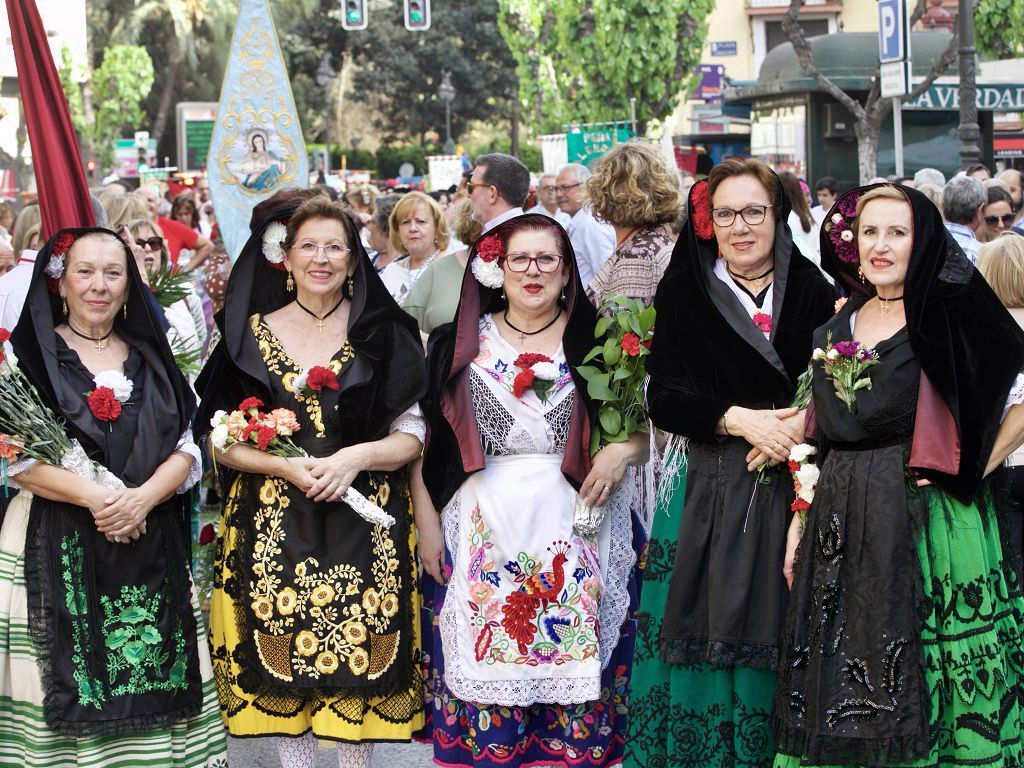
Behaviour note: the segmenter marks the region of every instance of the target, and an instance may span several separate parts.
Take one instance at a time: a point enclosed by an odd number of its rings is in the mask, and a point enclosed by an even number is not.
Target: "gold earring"
[[[64,316],[68,316],[68,306],[65,298],[62,298],[62,308]]]
[[[295,291],[295,286],[292,273],[289,269],[286,284],[286,289],[289,293]]]
[[[348,292],[348,297],[351,298],[354,294],[354,279],[352,275],[353,274],[349,274],[346,281]]]
[[[858,269],[858,276],[862,284],[866,283],[866,278],[862,268],[859,264]]]

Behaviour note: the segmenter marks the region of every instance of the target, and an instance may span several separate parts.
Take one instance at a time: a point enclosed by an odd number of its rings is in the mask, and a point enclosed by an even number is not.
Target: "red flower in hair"
[[[535,375],[533,370],[527,367],[516,376],[513,382],[513,393],[516,398],[522,398],[526,391],[530,389],[534,380]]]
[[[536,353],[521,353],[513,363],[517,367],[526,369],[537,363],[544,362],[551,363],[555,362],[552,359],[542,354]]]
[[[66,254],[75,241],[75,237],[69,233],[64,233],[55,240],[52,250],[52,255],[59,255]]]
[[[318,392],[325,388],[337,391],[339,388],[337,377],[332,370],[322,366],[315,366],[309,370],[306,382],[306,386],[310,389]]]
[[[243,412],[247,412],[252,409],[258,409],[264,405],[263,401],[255,397],[248,397],[241,402],[238,409]]]
[[[479,241],[476,248],[478,256],[485,262],[493,262],[504,254],[504,247],[500,239],[497,235],[488,235]]]
[[[122,405],[116,398],[112,389],[108,387],[98,387],[88,395],[87,400],[88,407],[97,420],[105,422],[112,422],[121,415]]]
[[[791,511],[796,512],[801,512],[809,510],[810,506],[811,506],[809,502],[802,498],[798,498],[791,504]]]
[[[633,333],[625,333],[621,342],[621,348],[630,356],[635,356],[639,355],[640,345],[640,337]]]
[[[714,229],[710,213],[706,181],[699,181],[692,187],[690,194],[690,214],[696,235],[701,239],[708,240],[714,236]]]

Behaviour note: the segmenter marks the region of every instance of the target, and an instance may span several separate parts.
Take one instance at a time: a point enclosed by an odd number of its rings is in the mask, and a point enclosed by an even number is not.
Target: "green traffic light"
[[[422,20],[422,14],[417,11],[413,11],[409,14],[412,21],[417,23]]]
[[[359,20],[360,16],[358,10],[350,10],[348,14],[349,20],[354,22]]]

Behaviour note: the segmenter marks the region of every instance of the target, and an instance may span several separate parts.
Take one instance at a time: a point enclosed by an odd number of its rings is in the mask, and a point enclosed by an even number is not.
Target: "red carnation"
[[[241,442],[247,441],[253,432],[255,432],[259,429],[260,425],[259,421],[255,418],[250,418],[249,422],[242,430],[240,437]]]
[[[248,397],[241,402],[238,411],[247,412],[254,409],[257,410],[264,405],[263,401],[255,397]]]
[[[88,395],[87,400],[88,407],[97,420],[105,422],[111,422],[119,418],[122,408],[121,403],[117,400],[112,389],[108,387],[98,387]]]
[[[203,526],[200,532],[198,543],[201,545],[206,545],[212,542],[215,538],[215,533],[213,523],[208,523]]]
[[[794,474],[800,470],[801,466],[800,462],[792,461],[788,461],[787,465],[790,472]]]
[[[635,356],[639,355],[640,345],[640,339],[635,333],[625,333],[621,342],[621,348],[630,356]]]
[[[542,354],[536,353],[521,353],[514,362],[514,366],[525,369],[530,367],[537,363],[545,362],[549,363],[553,363],[552,359]]]
[[[477,243],[476,250],[478,256],[485,262],[492,262],[496,260],[504,254],[504,248],[499,237],[495,235],[490,235],[483,238]]]
[[[752,316],[753,323],[763,332],[771,332],[772,328],[772,316],[762,312],[757,312]]]
[[[310,389],[318,392],[325,388],[337,391],[339,388],[337,377],[334,372],[327,368],[322,366],[315,366],[308,371],[306,382],[306,386]]]
[[[5,328],[0,328],[0,343],[4,343],[8,341],[11,335],[10,331]]]
[[[690,210],[695,232],[698,237],[705,240],[711,239],[714,235],[714,229],[710,213],[706,181],[700,181],[693,186],[690,193]]]
[[[258,427],[257,438],[257,446],[262,451],[266,451],[270,441],[278,434],[273,425],[261,425]]]
[[[811,506],[809,502],[802,498],[798,498],[791,504],[791,511],[796,512],[803,512],[809,510],[810,506]]]
[[[535,375],[531,368],[524,368],[515,378],[513,382],[513,393],[516,398],[521,398],[527,390],[531,388]]]
[[[53,255],[59,255],[66,254],[73,244],[75,240],[74,236],[69,233],[64,233],[55,240],[52,250]]]

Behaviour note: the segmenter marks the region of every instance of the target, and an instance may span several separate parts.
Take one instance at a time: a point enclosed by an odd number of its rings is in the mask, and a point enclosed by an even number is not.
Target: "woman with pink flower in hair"
[[[787,594],[782,568],[795,485],[786,469],[791,449],[802,441],[804,413],[789,407],[812,354],[812,331],[833,314],[834,293],[818,269],[795,248],[787,222],[789,204],[778,177],[758,159],[729,159],[713,168],[710,177],[690,188],[689,216],[655,298],[656,330],[647,364],[649,413],[655,426],[671,434],[648,553],[640,614],[626,765],[634,767],[769,766],[774,754],[769,722]]]
[[[622,761],[634,633],[631,617],[637,606],[637,553],[647,539],[638,517],[629,468],[647,460],[647,436],[642,434],[589,455],[590,432],[599,417],[577,368],[593,344],[596,314],[582,290],[571,245],[562,227],[544,215],[523,215],[506,221],[479,240],[471,251],[455,322],[435,330],[429,342],[428,365],[431,388],[427,409],[431,430],[423,464],[424,485],[414,482],[414,500],[428,614],[427,668],[428,728],[438,765],[490,768],[510,766],[613,766]]]

